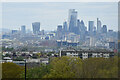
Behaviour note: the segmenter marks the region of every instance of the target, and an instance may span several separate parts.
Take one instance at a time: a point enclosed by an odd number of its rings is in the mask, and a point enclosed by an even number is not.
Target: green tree
[[[13,48],[8,48],[2,47],[2,51],[13,51],[15,49]]]
[[[110,58],[105,60],[103,63],[104,64],[102,69],[100,69],[99,68],[98,73],[97,77],[104,78],[117,78],[118,76],[118,57],[116,55],[114,58]]]
[[[50,67],[51,66],[47,65],[41,64],[40,67],[27,68],[26,77],[29,78],[41,78],[48,73],[49,73]],[[21,78],[24,78],[25,76],[24,77],[25,73],[22,73],[21,76]]]
[[[90,58],[83,61],[83,68],[84,66],[83,71],[83,77],[88,78],[115,78],[119,75],[117,75],[118,71],[117,59],[118,61],[117,57],[113,57],[115,58],[104,59],[106,58]]]
[[[64,57],[55,58],[51,61],[50,65],[52,66],[50,70],[50,73],[44,76],[43,78],[80,78],[82,74],[82,60],[80,58],[74,57],[68,57],[64,56]]]
[[[25,72],[24,71],[24,67],[17,65],[13,63],[2,63],[2,78],[20,78],[21,73]]]
[[[16,61],[24,61],[24,57],[20,56],[15,59],[13,60]]]
[[[11,57],[11,55],[7,53],[4,57]]]
[[[42,65],[39,67],[35,67],[27,69],[27,78],[117,78],[118,76],[118,57],[110,58],[107,59],[103,58],[90,58],[83,60],[79,59],[81,58],[75,57],[70,57],[65,56],[61,57],[55,57],[50,59],[50,64],[46,65]],[[23,72],[22,77],[24,77],[24,73]]]

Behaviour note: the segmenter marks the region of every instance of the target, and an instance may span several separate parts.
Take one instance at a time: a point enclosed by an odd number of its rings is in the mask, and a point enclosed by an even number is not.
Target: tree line
[[[39,64],[41,65],[37,67],[27,68],[27,75],[26,73],[27,78],[118,78],[119,74],[120,76],[119,72],[120,72],[118,68],[120,64],[120,62],[118,65],[118,60],[120,60],[120,58],[119,58],[116,56],[112,58],[104,59],[106,58],[90,58],[83,60],[77,57],[70,57],[64,56],[62,57],[55,57],[51,59],[50,58],[50,63],[46,65],[42,64]],[[25,76],[25,70],[24,66],[20,66],[13,63],[2,63],[2,74],[3,78],[24,78]]]

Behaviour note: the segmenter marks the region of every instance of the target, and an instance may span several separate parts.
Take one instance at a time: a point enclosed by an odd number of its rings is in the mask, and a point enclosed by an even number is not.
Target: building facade
[[[26,27],[27,26],[23,25],[21,27],[21,33],[24,34],[26,33]]]
[[[98,17],[97,20],[97,32],[100,33],[101,33],[101,25],[102,25],[100,20],[99,19]]]
[[[68,25],[69,23],[69,32],[73,32],[74,33],[75,32],[74,29],[77,25],[77,11],[74,9],[70,9],[69,12],[68,23],[69,21]]]
[[[102,29],[102,33],[108,34],[107,33],[107,25],[103,25]]]
[[[67,32],[67,24],[66,20],[63,24],[63,31],[64,33]]]
[[[89,31],[91,37],[93,33],[94,24],[94,21],[89,21]]]
[[[40,22],[34,22],[33,24],[32,22],[33,34],[38,34],[40,31]]]
[[[114,52],[110,51],[100,51],[86,50],[78,50],[72,49],[69,49],[65,50],[60,50],[59,56],[61,57],[62,56],[66,56],[79,57],[82,59],[92,58],[96,58],[101,57],[106,58],[113,57],[114,56]]]
[[[63,28],[62,30],[62,25],[58,25],[57,28],[57,39],[61,39],[60,40],[62,39]]]

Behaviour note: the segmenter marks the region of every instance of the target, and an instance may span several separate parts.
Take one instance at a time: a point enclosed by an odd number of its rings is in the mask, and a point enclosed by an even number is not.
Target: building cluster
[[[113,57],[117,51],[118,47],[120,51],[120,37],[119,40],[119,44],[118,41],[118,37],[120,36],[117,37],[118,32],[112,30],[108,30],[107,25],[102,25],[101,19],[97,18],[97,24],[95,27],[95,22],[91,20],[92,21],[88,21],[88,26],[86,26],[83,20],[78,19],[78,12],[74,9],[70,9],[69,11],[68,20],[62,23],[64,24],[60,25],[57,25],[57,30],[53,31],[47,31],[41,30],[40,22],[33,22],[32,25],[32,31],[27,29],[26,26],[27,25],[22,25],[20,29],[18,30],[11,30],[10,32],[6,32],[2,34],[2,38],[0,41],[0,45],[2,46],[3,60],[2,62],[12,62],[18,64],[24,64],[24,59],[26,59],[27,63],[43,63],[48,64],[50,59],[54,57],[69,56],[79,57],[82,59],[84,59],[92,57],[102,57],[106,58]],[[74,49],[66,49],[64,48],[69,48],[67,47],[74,47]],[[3,49],[4,47],[4,51]]]
[[[43,54],[40,52],[24,52],[26,51],[21,52],[17,51],[15,52],[11,51],[13,52],[9,51],[5,51],[7,52],[3,52],[2,57],[3,55],[2,59],[2,63],[7,62],[11,62],[21,65],[23,65],[25,62],[26,59],[26,63],[41,63],[48,64],[49,63],[49,59],[53,57],[58,57],[58,54],[54,54],[54,52],[53,51],[49,51],[53,53],[51,54],[48,52],[47,51],[45,55],[45,53]]]
[[[78,12],[74,9],[70,9],[69,11],[68,20],[64,22],[63,21],[63,25],[57,25],[57,30],[55,31],[49,31],[40,30],[40,22],[33,22],[32,25],[32,32],[31,30],[27,30],[25,25],[23,25],[22,24],[21,29],[17,30],[12,30],[11,32],[5,33],[2,34],[2,39],[4,39],[3,42],[2,46],[13,47],[23,46],[28,46],[43,47],[56,47],[73,46],[77,46],[93,48],[100,48],[113,49],[117,49],[118,45],[117,39],[118,39],[117,35],[118,33],[117,31],[109,30],[108,31],[107,25],[103,24],[99,18],[95,19],[97,20],[96,26],[95,27],[95,22],[91,20],[92,21],[88,21],[88,26],[85,25],[84,21],[79,19],[78,16]],[[9,39],[7,43],[5,39]],[[11,40],[13,41],[10,41]]]
[[[58,53],[57,53],[50,49],[47,49],[43,52],[36,52],[28,51],[30,52],[25,51],[19,52],[21,51],[3,51],[2,56],[3,56],[2,59],[2,63],[7,62],[11,62],[15,63],[19,65],[23,65],[25,64],[25,60],[27,64],[31,64],[35,63],[39,64],[41,63],[48,64],[50,60],[51,59],[55,57],[69,56],[72,57],[78,57],[84,60],[84,59],[91,58],[102,58],[100,57],[104,58],[108,58],[113,57],[118,53],[116,53],[112,51],[103,49],[96,50],[94,49],[95,50],[90,49],[92,50],[88,49],[77,49],[70,47],[66,47],[68,48],[61,48]]]
[[[42,34],[44,34],[44,30],[41,30],[40,32],[40,22],[36,22],[32,23],[32,28],[33,32],[32,30],[33,34],[37,35]],[[19,33],[25,35],[26,33],[30,33],[31,31],[30,30],[26,30],[26,26],[24,25],[22,25],[20,30],[12,30],[12,34],[15,34]]]
[[[93,21],[88,21],[88,28],[85,24],[84,21],[77,18],[78,15],[76,14],[78,13],[75,9],[71,9],[70,8],[69,13],[68,21],[63,22],[63,25],[58,25],[57,27],[56,38],[59,40],[66,40],[64,41],[70,40],[72,42],[77,42],[81,43],[81,46],[97,47],[111,48],[113,49],[117,48],[117,32],[113,31],[114,30],[109,30],[107,29],[107,25],[104,24],[103,26],[102,23],[98,17],[97,20],[97,24],[95,27],[95,22]]]

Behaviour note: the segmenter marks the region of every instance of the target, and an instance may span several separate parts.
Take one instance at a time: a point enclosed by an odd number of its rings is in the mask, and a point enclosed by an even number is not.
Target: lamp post
[[[26,59],[24,59],[25,63],[25,80],[26,80],[26,68],[27,70],[26,65]]]

